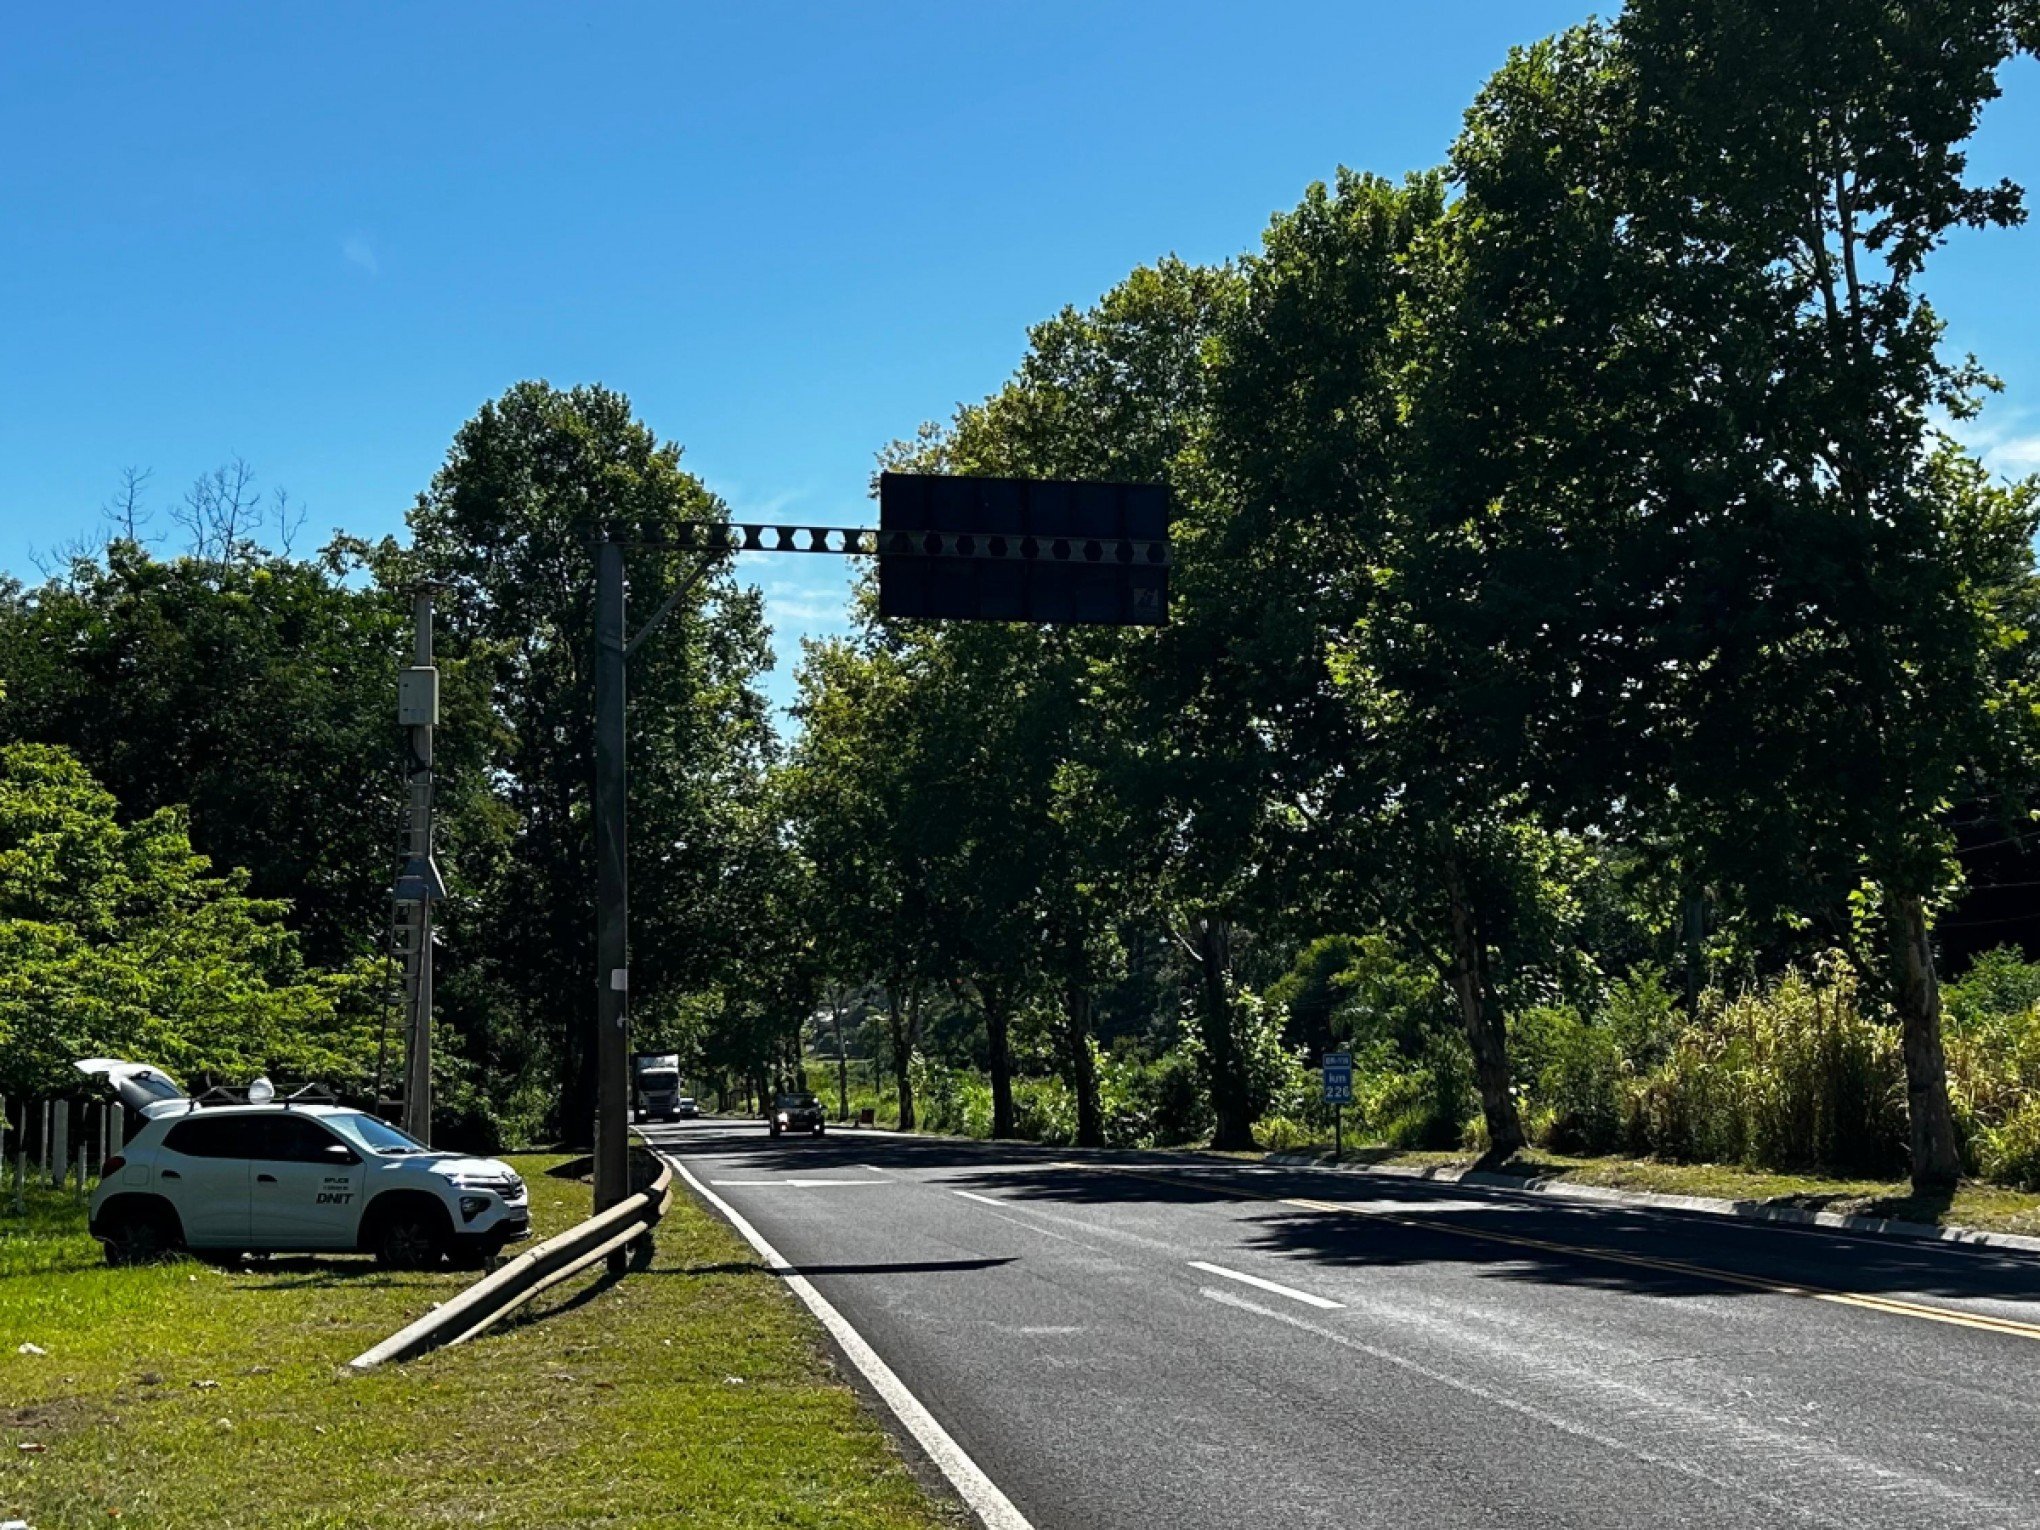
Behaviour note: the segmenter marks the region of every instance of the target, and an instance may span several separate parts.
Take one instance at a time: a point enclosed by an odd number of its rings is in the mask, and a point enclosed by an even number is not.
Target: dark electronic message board
[[[1105,625],[1161,625],[1167,620],[1169,499],[1166,487],[1153,485],[885,473],[881,476],[879,554],[881,616],[892,617]]]

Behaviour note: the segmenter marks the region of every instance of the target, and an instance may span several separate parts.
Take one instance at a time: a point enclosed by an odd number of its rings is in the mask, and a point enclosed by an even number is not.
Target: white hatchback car
[[[143,1121],[105,1165],[90,1207],[90,1228],[113,1264],[135,1263],[181,1248],[213,1258],[244,1252],[366,1251],[393,1268],[428,1268],[446,1257],[477,1267],[529,1231],[528,1197],[520,1176],[500,1161],[433,1151],[374,1115],[343,1106],[286,1102],[209,1105],[190,1100],[158,1069],[106,1059],[78,1063],[80,1070],[107,1077]]]

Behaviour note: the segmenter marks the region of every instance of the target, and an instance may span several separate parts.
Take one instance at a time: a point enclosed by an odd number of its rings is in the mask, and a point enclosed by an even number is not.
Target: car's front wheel
[[[450,1261],[455,1269],[470,1272],[488,1271],[500,1256],[505,1245],[497,1240],[469,1240],[455,1247],[450,1254]]]
[[[443,1216],[422,1207],[401,1207],[383,1217],[374,1241],[374,1250],[378,1263],[388,1269],[408,1271],[430,1269],[438,1264],[446,1252],[446,1235]]]
[[[173,1253],[181,1242],[173,1216],[163,1207],[140,1203],[109,1208],[104,1217],[100,1235],[108,1264],[117,1268],[156,1262]]]

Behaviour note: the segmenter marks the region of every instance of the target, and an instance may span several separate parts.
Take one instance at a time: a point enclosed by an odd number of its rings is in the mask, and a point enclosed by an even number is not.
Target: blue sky
[[[233,6],[187,3],[14,6],[0,31],[0,567],[32,578],[32,551],[90,531],[124,464],[150,468],[159,510],[200,473],[235,455],[310,508],[312,531],[390,532],[475,407],[523,376],[619,386],[741,517],[858,524],[876,449],[996,387],[1020,354],[1026,326],[1164,253],[1217,260],[1252,246],[1267,218],[1341,163],[1394,175],[1439,161],[1467,102],[1509,47],[1585,17],[1590,7],[1547,0],[1091,3]],[[1976,350],[2009,386],[1970,434],[2005,471],[2040,469],[2040,231],[1960,238],[1930,275],[1955,347]],[[783,701],[797,634],[838,630],[847,571],[833,559],[751,559],[778,628]],[[2021,61],[1974,148],[1978,173],[2040,183],[2040,67]]]

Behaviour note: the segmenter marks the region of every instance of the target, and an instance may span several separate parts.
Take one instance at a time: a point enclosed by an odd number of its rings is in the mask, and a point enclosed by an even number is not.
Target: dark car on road
[[[823,1135],[825,1128],[825,1114],[819,1099],[812,1093],[798,1092],[782,1094],[778,1097],[769,1119],[770,1136],[777,1138],[784,1132],[806,1131],[815,1136]]]

